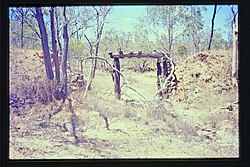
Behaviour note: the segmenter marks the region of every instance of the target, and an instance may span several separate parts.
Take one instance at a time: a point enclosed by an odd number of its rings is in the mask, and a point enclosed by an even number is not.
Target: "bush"
[[[84,45],[82,41],[78,40],[80,41],[70,41],[69,46],[69,50],[68,48],[69,52],[69,57],[71,57],[75,56],[79,57],[83,56]]]
[[[170,106],[169,105],[167,109],[164,103],[165,102],[161,100],[157,100],[157,101],[150,102],[147,106],[146,108],[147,114],[148,117],[151,118],[158,120],[167,121],[171,115],[171,111],[173,111],[172,107]]]
[[[29,105],[34,104],[37,102],[43,104],[48,104],[48,103],[53,101],[55,93],[57,88],[57,84],[55,80],[51,81],[43,80],[37,80],[36,78],[28,85],[27,85],[23,82],[20,83],[12,86],[10,92],[10,105],[13,107],[17,107],[15,108],[21,107],[27,104]]]
[[[186,56],[188,51],[187,47],[183,45],[179,45],[178,47],[177,45],[177,54],[181,56],[181,57]]]
[[[176,137],[182,138],[183,140],[188,141],[193,140],[195,136],[196,137],[198,136],[197,131],[194,124],[192,124],[182,119],[179,116],[172,108],[171,104],[165,102],[161,100],[156,100],[158,101],[150,102],[148,105],[146,109],[147,115],[147,119],[145,122],[146,125],[153,124],[154,122],[163,121],[161,126],[160,126],[154,129],[158,131],[161,130],[164,134],[173,135]]]

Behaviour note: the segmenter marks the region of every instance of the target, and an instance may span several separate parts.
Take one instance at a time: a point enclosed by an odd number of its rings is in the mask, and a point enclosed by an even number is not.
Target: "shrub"
[[[48,103],[53,101],[55,93],[56,87],[57,89],[57,84],[55,80],[51,81],[43,80],[39,80],[35,78],[34,78],[29,85],[27,85],[23,82],[21,82],[18,84],[12,86],[10,90],[10,105],[17,108],[23,106],[27,104],[30,105],[30,104],[34,104],[37,102],[43,104],[48,104]]]
[[[152,118],[158,120],[166,121],[169,117],[170,116],[171,116],[170,112],[173,110],[172,107],[169,106],[167,109],[165,106],[164,101],[160,100],[155,101],[151,102],[146,106],[147,117]]]

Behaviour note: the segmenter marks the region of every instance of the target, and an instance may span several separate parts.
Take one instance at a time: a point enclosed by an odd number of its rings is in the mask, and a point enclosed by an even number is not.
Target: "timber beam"
[[[143,53],[140,51],[137,53],[135,53],[131,52],[127,54],[123,54],[123,52],[121,52],[118,54],[109,53],[111,59],[112,58],[154,58],[158,59],[164,57],[163,53],[158,52],[150,53]]]

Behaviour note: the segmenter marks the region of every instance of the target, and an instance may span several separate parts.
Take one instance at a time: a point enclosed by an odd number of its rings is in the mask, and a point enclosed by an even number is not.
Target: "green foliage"
[[[206,8],[203,8],[195,6],[190,6],[188,12],[185,16],[185,17],[187,21],[185,24],[186,28],[186,34],[188,38],[191,42],[193,46],[194,50],[194,51],[198,52],[197,51],[201,50],[201,45],[202,41],[206,40],[206,39],[203,33],[204,27],[204,23],[203,18],[201,14],[204,11],[206,11]]]
[[[84,43],[82,41],[78,40],[79,41],[74,41],[70,40],[69,43],[69,56],[70,58],[77,57],[82,57],[84,52]]]
[[[155,33],[157,37],[157,45],[165,51],[169,52],[173,55],[179,54],[180,48],[174,48],[178,45],[183,44],[183,42],[180,42],[180,38],[185,39],[185,43],[189,43],[189,50],[196,51],[200,50],[201,46],[201,42],[204,41],[202,31],[203,33],[204,24],[202,14],[203,11],[207,11],[205,7],[191,6],[149,6],[147,10],[148,23],[154,25]],[[191,44],[194,46],[190,47],[190,45]]]
[[[103,54],[106,54],[110,52],[115,52],[117,53],[120,48],[124,51],[131,51],[131,47],[133,46],[133,42],[132,40],[133,36],[132,36],[133,34],[129,32],[120,31],[112,30],[114,29],[110,29],[108,30],[107,30],[101,41],[100,46],[100,51],[103,51]]]
[[[98,55],[105,58],[109,58],[108,53],[110,52],[117,53],[120,48],[125,52],[139,52],[137,51],[150,52],[153,50],[171,52],[172,58],[175,60],[179,59],[186,54],[184,53],[191,54],[207,48],[207,44],[209,40],[210,29],[205,26],[203,18],[203,12],[207,11],[206,7],[191,5],[186,6],[180,5],[166,5],[162,6],[147,6],[147,15],[139,17],[133,25],[134,29],[130,32],[128,32],[111,28],[107,29],[106,24],[110,24],[112,28],[112,23],[107,22],[104,27],[99,47]],[[84,37],[85,33],[89,39],[92,45],[94,45],[96,36],[96,28],[98,27],[96,23],[96,10],[91,6],[79,7],[75,7],[67,7],[67,17],[69,21],[68,27],[70,40],[69,41],[69,59],[86,56],[90,56],[90,49],[89,44]],[[218,49],[232,46],[232,31],[228,30],[227,32],[215,31],[212,47]],[[10,46],[20,47],[20,41],[21,32],[19,31],[21,26],[19,21],[10,11]],[[24,22],[24,42],[26,48],[37,49],[41,49],[41,44],[40,40],[31,28]],[[43,7],[43,16],[46,21],[46,26],[50,44],[51,42],[49,7]],[[60,41],[63,47],[63,41],[61,29],[63,24],[61,7],[57,7],[58,24],[59,36]],[[38,30],[36,19],[30,10],[26,15],[25,19],[37,30]],[[230,15],[227,19],[226,23],[227,28],[231,26],[232,16]],[[108,6],[104,7],[94,7],[101,12],[104,12]],[[223,33],[229,34],[229,38],[225,39],[221,38]],[[143,66],[143,60],[139,64],[137,62],[136,65]],[[15,10],[17,8],[10,8]],[[29,9],[34,10],[34,8],[30,8]]]
[[[215,49],[225,49],[225,47],[227,43],[225,39],[223,39],[222,34],[223,33],[217,32],[215,30],[213,37],[212,47]]]
[[[186,46],[182,45],[178,45],[177,48],[177,54],[181,56],[182,57],[186,55],[187,55],[188,50]]]
[[[79,70],[79,66],[80,60],[84,57],[82,56],[86,56],[88,52],[88,48],[84,46],[86,45],[81,41],[80,40],[76,41],[69,40],[68,57],[68,62],[69,62],[72,69],[75,70]]]

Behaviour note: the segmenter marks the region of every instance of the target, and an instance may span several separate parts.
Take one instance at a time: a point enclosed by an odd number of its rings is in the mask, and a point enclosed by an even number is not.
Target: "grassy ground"
[[[67,100],[60,112],[50,117],[63,103],[55,100],[45,105],[38,102],[17,108],[10,107],[10,159],[33,159],[104,158],[192,158],[239,157],[238,111],[238,89],[231,86],[228,70],[230,63],[230,55],[228,51],[214,51],[206,54],[210,55],[205,62],[198,60],[196,55],[190,56],[177,65],[176,74],[180,82],[177,93],[168,100],[157,100],[152,98],[156,91],[156,72],[137,73],[130,71],[123,71],[124,75],[134,88],[148,99],[144,102],[139,95],[124,86],[122,90],[122,101],[116,100],[113,93],[114,85],[110,74],[98,70],[92,86],[92,90],[88,92],[86,98],[83,97],[84,89],[70,92],[70,96],[73,100],[73,109],[75,113],[77,144],[73,134],[71,125],[72,115],[68,108]],[[35,84],[39,85],[44,78],[44,68],[32,54],[36,51],[28,50],[12,49],[10,53],[10,93],[16,93],[19,97],[28,95],[24,90],[30,85]],[[109,128],[108,130],[104,117],[108,120]],[[198,78],[196,73],[200,73]]]

